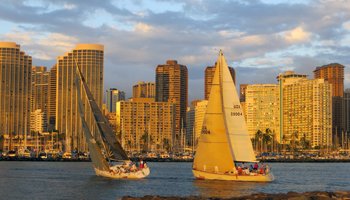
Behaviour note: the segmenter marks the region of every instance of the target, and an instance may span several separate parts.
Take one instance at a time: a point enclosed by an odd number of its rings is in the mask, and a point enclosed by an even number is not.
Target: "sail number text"
[[[242,116],[243,115],[241,111],[240,110],[238,111],[231,111],[231,116]],[[239,105],[234,104],[233,107],[233,109],[239,109],[242,107]]]
[[[231,116],[242,116],[243,115],[242,112],[231,112]]]

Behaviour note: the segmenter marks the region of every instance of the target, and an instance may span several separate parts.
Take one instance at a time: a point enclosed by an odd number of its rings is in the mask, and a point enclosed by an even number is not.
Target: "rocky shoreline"
[[[224,199],[231,200],[244,200],[248,199],[253,200],[321,200],[336,199],[340,199],[344,200],[346,199],[350,199],[350,191],[340,191],[332,192],[316,191],[311,192],[303,192],[305,193],[290,192],[283,194],[273,194],[259,193],[246,196],[227,198]],[[219,200],[225,198],[207,197],[193,196],[185,197],[169,196],[171,197],[157,196],[148,195],[143,197],[134,197],[126,196],[121,199],[124,200]]]

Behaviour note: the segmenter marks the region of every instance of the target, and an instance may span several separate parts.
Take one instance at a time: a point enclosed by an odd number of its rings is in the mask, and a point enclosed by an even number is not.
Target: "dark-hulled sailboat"
[[[103,115],[94,99],[92,94],[87,85],[84,77],[76,61],[76,76],[75,80],[77,91],[79,112],[82,123],[83,130],[89,150],[92,162],[96,175],[116,179],[139,179],[147,177],[150,173],[150,169],[146,166],[142,168],[135,168],[135,166],[129,165],[132,163],[118,141],[115,134],[110,127],[107,120]],[[92,134],[85,120],[85,114],[81,94],[81,90],[84,93],[92,113],[98,129],[95,133],[102,140],[100,145],[97,143],[95,138]],[[112,164],[106,159],[116,161],[116,164]]]

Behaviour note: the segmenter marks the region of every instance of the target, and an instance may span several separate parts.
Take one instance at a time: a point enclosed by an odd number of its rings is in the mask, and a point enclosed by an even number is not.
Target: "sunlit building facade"
[[[316,67],[314,71],[314,78],[321,78],[331,84],[332,90],[332,119],[333,119],[332,123],[333,141],[339,144],[340,143],[340,139],[345,128],[344,109],[344,99],[343,101],[344,93],[344,66],[340,64],[336,63],[332,63],[320,67]]]
[[[280,105],[279,107],[280,99],[280,95],[279,88],[277,84],[253,84],[251,85],[247,85],[245,93],[245,113],[248,132],[253,139],[258,130],[264,132],[268,129],[270,129],[274,135],[274,139],[280,142]]]
[[[57,62],[57,80],[56,103],[56,128],[60,134],[63,134],[65,139],[64,146],[65,151],[69,152],[75,149],[82,151],[86,151],[87,147],[82,130],[81,121],[78,110],[78,99],[75,85],[76,65],[79,65],[80,68],[88,86],[98,106],[102,109],[103,89],[103,80],[104,58],[104,46],[97,44],[78,44],[72,51],[68,52],[63,56],[58,57]],[[85,119],[91,131],[92,130],[96,130],[94,120],[83,90],[81,90],[85,113]]]
[[[282,94],[281,105],[281,114],[283,137],[282,139],[289,143],[293,140],[299,140],[304,137],[308,141],[309,141],[312,147],[330,146],[332,143],[332,96],[331,84],[323,79],[316,79],[310,80],[306,78],[306,75],[295,74],[294,72],[289,71],[279,75],[278,79],[280,83],[280,90]]]
[[[30,121],[30,127],[31,131],[35,132],[36,133],[42,133],[46,131],[46,127],[47,128],[45,123],[46,123],[45,119],[46,119],[45,113],[40,109],[38,109],[31,112]]]
[[[156,89],[155,84],[154,82],[145,82],[141,81],[143,82],[139,82],[133,86],[133,98],[155,98],[156,92],[155,93]]]
[[[12,42],[0,42],[0,134],[2,135],[6,134],[13,138],[17,136],[22,138],[25,132],[28,134],[30,130],[30,117],[31,81],[32,59],[31,57],[27,55],[20,49],[20,45]],[[9,149],[14,148],[10,146]]]
[[[152,98],[134,98],[130,101],[120,101],[116,103],[117,110],[116,115],[117,134],[121,139],[121,143],[124,149],[131,152],[152,151],[171,151],[173,146],[175,119],[175,105],[169,102],[157,102]]]
[[[198,142],[198,140],[201,134],[204,118],[205,115],[208,102],[208,100],[201,100],[203,101],[198,101],[195,106],[195,116],[194,131],[195,135],[194,136],[194,145],[196,146]]]

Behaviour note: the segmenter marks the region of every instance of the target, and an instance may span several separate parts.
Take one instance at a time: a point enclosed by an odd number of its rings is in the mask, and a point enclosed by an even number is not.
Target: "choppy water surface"
[[[350,190],[350,163],[272,163],[270,165],[277,180],[272,183],[251,183],[219,181],[204,181],[194,180],[191,171],[191,163],[148,163],[151,168],[151,174],[147,179],[139,180],[112,180],[95,176],[90,163],[86,162],[10,162],[2,161],[0,164],[0,199],[118,199],[123,196],[138,196],[151,195],[174,196],[185,196],[196,195],[208,197],[225,197],[240,196],[258,192],[277,193],[285,193],[291,191],[299,192],[320,190],[325,191]]]

